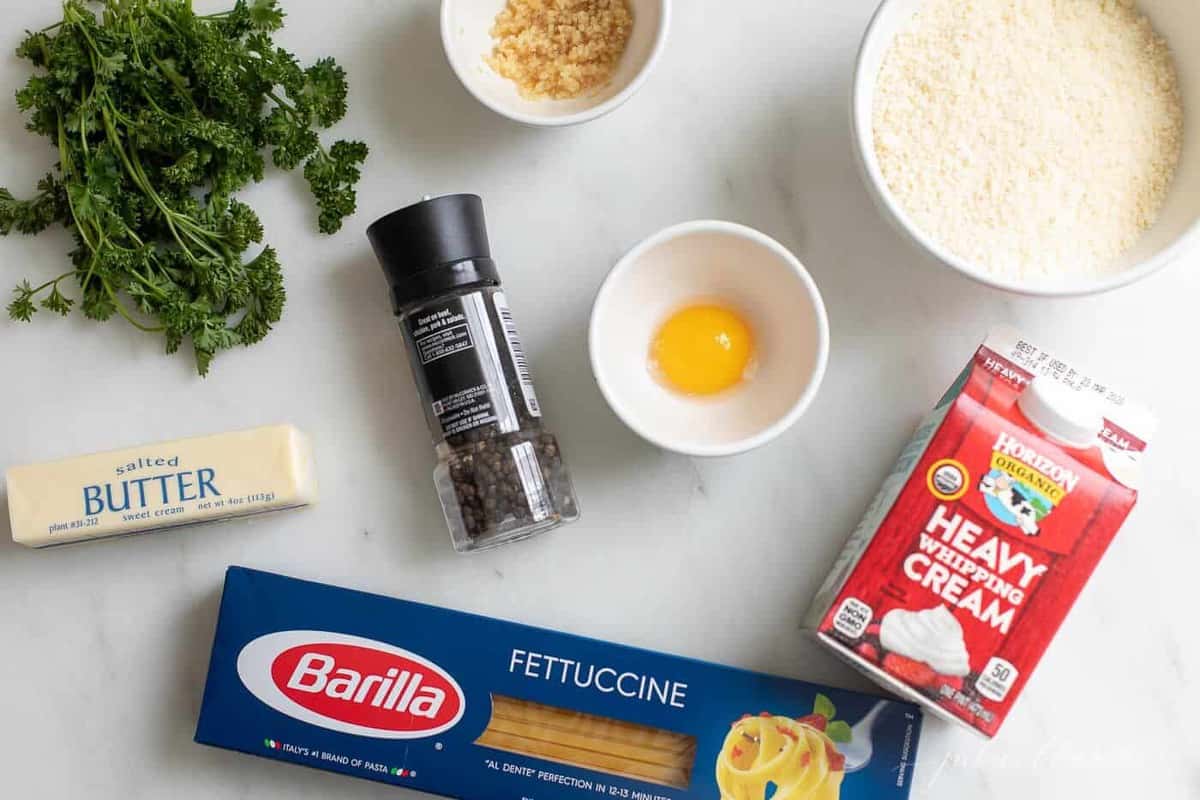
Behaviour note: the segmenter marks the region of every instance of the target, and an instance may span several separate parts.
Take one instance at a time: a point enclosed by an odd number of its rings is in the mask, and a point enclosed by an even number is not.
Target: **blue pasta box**
[[[227,573],[196,738],[200,743],[465,800],[533,800],[614,797],[641,800],[887,800],[909,797],[922,717],[915,705],[429,606],[232,566]]]

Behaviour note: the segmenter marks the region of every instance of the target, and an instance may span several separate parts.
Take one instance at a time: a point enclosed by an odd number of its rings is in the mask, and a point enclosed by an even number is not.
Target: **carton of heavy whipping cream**
[[[567,800],[602,797],[650,800],[901,800],[909,796],[922,719],[914,705],[305,581],[234,567],[228,569],[196,737],[198,742],[292,763],[466,800]]]
[[[287,424],[166,442],[9,469],[6,475],[8,500],[13,538],[16,543],[38,548],[139,533],[308,505],[316,501],[317,491],[310,443],[303,433]]]
[[[880,684],[950,720],[960,722],[989,737],[996,733],[1091,573],[1135,503],[1143,454],[1156,426],[1149,412],[1097,377],[1043,349],[1010,329],[995,330],[910,442],[821,589],[806,622],[820,640]]]

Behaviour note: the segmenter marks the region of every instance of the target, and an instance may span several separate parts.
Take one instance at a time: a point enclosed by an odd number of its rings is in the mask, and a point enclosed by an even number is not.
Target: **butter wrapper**
[[[274,425],[250,430],[177,440],[10,469],[5,473],[13,541],[36,548],[136,534],[308,505],[317,501],[317,488],[311,446],[307,436],[291,425]]]

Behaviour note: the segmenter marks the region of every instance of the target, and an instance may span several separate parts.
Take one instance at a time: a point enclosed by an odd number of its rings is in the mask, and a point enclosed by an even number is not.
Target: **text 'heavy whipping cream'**
[[[1149,412],[1109,386],[1005,328],[993,333],[902,454],[817,597],[806,623],[822,641],[878,682],[990,737],[996,733],[1094,568],[1136,502],[1142,457],[1156,425]]]

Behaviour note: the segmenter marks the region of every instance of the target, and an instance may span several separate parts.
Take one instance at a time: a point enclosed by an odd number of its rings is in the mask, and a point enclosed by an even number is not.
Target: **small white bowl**
[[[598,118],[616,109],[636,93],[646,80],[664,49],[671,14],[671,0],[629,0],[635,20],[627,48],[610,83],[593,93],[567,100],[529,100],[520,95],[514,83],[496,73],[485,61],[495,45],[490,33],[497,15],[506,6],[506,0],[443,0],[441,8],[441,34],[446,54],[452,69],[468,91],[483,104],[498,114],[526,125],[540,127],[558,127],[578,124]]]
[[[781,435],[803,415],[818,391],[827,365],[830,339],[827,315],[818,287],[797,258],[776,241],[748,227],[721,221],[694,221],[668,228],[637,245],[613,268],[600,289],[591,314],[588,349],[597,384],[612,409],[634,432],[659,447],[686,455],[708,457],[735,455],[759,447]],[[668,389],[652,375],[649,364],[651,342],[661,324],[674,312],[695,302],[720,301],[744,316],[756,336],[756,372],[740,386],[713,397],[689,397]]]
[[[1200,4],[1175,0],[1138,0],[1139,8],[1148,15],[1158,32],[1168,38],[1179,71],[1185,111],[1185,139],[1182,159],[1170,194],[1155,226],[1146,232],[1139,243],[1120,260],[1120,271],[1100,279],[1036,284],[1006,280],[993,276],[982,266],[956,256],[926,234],[914,222],[892,193],[878,163],[873,130],[873,105],[879,71],[897,33],[908,25],[924,0],[883,0],[871,21],[859,51],[852,94],[852,135],[857,159],[869,191],[884,214],[907,239],[948,266],[984,284],[1012,292],[1035,296],[1060,297],[1095,294],[1124,286],[1151,275],[1200,242],[1200,114]]]

